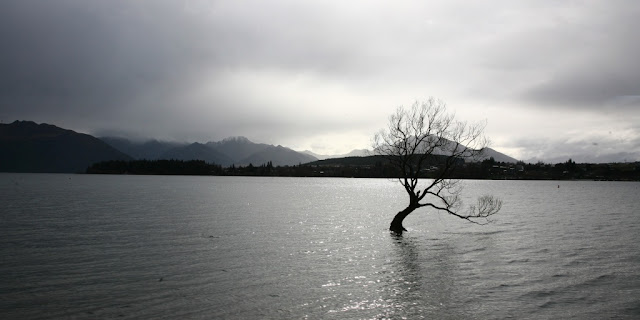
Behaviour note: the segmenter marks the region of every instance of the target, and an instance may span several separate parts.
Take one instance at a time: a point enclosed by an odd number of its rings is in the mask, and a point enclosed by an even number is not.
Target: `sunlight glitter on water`
[[[405,195],[394,181],[369,179],[321,179],[49,175],[12,175],[11,179],[0,180],[0,203],[3,207],[0,225],[0,287],[1,318],[47,319],[52,318],[314,318],[436,318],[440,319],[628,317],[640,315],[640,240],[638,183],[565,182],[559,190],[555,182],[533,181],[466,181],[465,201],[471,201],[474,196],[490,192],[501,196],[506,204],[491,226],[476,226],[426,210],[417,211],[405,221],[409,232],[399,239],[386,231],[391,217],[405,205]]]

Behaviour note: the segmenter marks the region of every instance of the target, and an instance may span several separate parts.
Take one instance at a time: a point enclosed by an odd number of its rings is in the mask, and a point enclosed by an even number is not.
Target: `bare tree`
[[[467,212],[461,212],[462,202],[460,198],[462,187],[458,180],[450,179],[453,173],[467,161],[479,161],[483,151],[488,145],[488,141],[483,135],[485,123],[471,124],[455,121],[452,114],[447,113],[446,106],[442,101],[430,98],[425,102],[415,103],[409,108],[399,107],[396,112],[389,117],[388,127],[378,132],[374,139],[374,152],[387,158],[393,166],[401,172],[399,181],[409,195],[409,205],[403,210],[397,213],[390,225],[390,231],[400,234],[405,231],[402,222],[413,211],[422,207],[429,207],[474,223],[484,224],[489,222],[488,217],[496,213],[501,209],[502,201],[490,195],[486,195],[479,198],[476,205],[469,206]],[[428,173],[432,178],[424,178]]]

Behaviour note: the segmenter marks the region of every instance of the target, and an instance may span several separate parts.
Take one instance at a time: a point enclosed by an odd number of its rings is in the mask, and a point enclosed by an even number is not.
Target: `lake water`
[[[399,239],[386,231],[394,214],[406,206],[408,199],[398,182],[382,179],[285,178],[0,174],[0,319],[108,319],[112,318],[195,319],[423,319],[569,319],[640,318],[640,182],[516,181],[464,181],[466,202],[488,192],[502,198],[505,205],[489,225],[481,226],[426,209],[417,210],[404,221],[409,232]]]

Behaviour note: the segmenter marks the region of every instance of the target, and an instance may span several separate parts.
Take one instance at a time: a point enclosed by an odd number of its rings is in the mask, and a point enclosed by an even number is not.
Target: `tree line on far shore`
[[[249,164],[225,167],[200,160],[150,160],[108,161],[96,163],[89,167],[85,172],[91,174],[172,175],[252,176],[323,177],[389,178],[396,178],[402,176],[398,169],[391,165],[385,156],[371,156],[367,157],[353,157],[322,160],[310,163],[291,166],[275,166],[270,162],[258,165]],[[452,177],[459,179],[507,179],[530,180],[572,180],[576,179],[595,180],[625,180],[640,181],[640,162],[626,163],[609,163],[599,164],[577,163],[570,159],[564,163],[550,164],[539,162],[534,164],[521,162],[515,163],[497,162],[491,158],[480,162],[463,163]],[[435,177],[439,169],[437,156],[433,157],[432,165],[419,174],[425,178]]]

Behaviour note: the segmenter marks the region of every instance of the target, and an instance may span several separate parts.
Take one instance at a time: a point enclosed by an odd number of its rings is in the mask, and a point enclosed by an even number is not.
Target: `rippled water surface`
[[[465,201],[489,192],[504,199],[503,209],[490,225],[480,226],[422,208],[404,220],[409,232],[399,239],[386,231],[393,215],[407,204],[407,197],[397,182],[381,179],[264,178],[0,174],[0,319],[99,318],[209,319],[218,318],[242,319],[263,318],[394,319],[611,318],[640,318],[640,183],[628,182],[508,181],[465,181]]]

